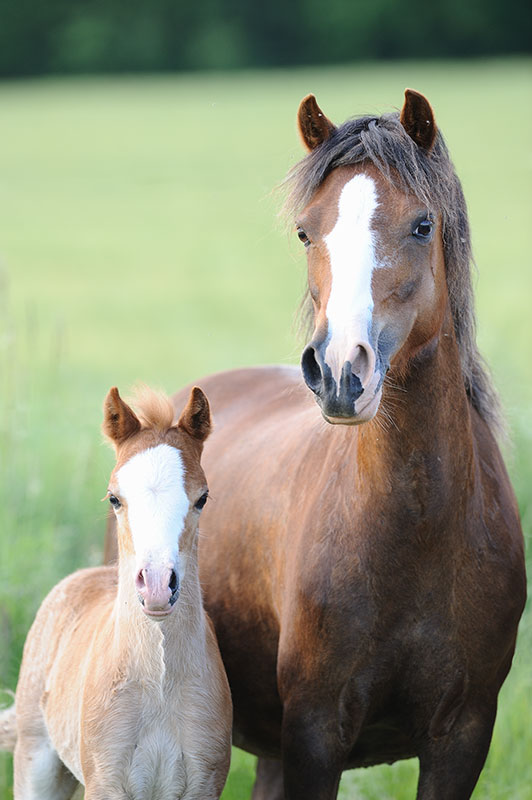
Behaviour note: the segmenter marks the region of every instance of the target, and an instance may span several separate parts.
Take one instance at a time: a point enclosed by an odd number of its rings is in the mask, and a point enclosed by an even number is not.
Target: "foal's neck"
[[[205,623],[198,572],[197,559],[189,558],[179,597],[171,614],[160,621],[151,619],[144,613],[133,583],[134,566],[131,557],[124,557],[120,553],[118,567],[118,588],[113,610],[114,620],[114,640],[115,656],[123,670],[134,679],[161,681],[165,678],[172,680],[175,675],[185,673],[189,664],[197,659],[198,653],[203,650]]]

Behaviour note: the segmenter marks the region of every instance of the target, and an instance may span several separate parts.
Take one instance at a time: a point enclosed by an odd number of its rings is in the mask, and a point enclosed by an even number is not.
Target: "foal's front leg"
[[[46,735],[40,736],[19,734],[15,748],[14,757],[14,800],[70,800],[79,784],[76,779],[59,758],[55,750]]]

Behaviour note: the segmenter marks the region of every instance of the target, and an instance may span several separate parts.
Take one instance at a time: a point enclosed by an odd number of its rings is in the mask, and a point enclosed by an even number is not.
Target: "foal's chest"
[[[166,725],[157,724],[155,720],[150,726],[141,731],[129,757],[129,763],[125,764],[121,782],[126,796],[132,800],[144,800],[150,796],[161,800],[180,800],[187,797],[187,760],[175,735]]]
[[[107,726],[105,719],[92,744],[92,775],[104,774],[108,777],[105,784],[106,796],[110,798],[126,798],[130,800],[206,800],[214,795],[209,784],[209,770],[206,775],[201,752],[187,728],[186,711],[186,701],[156,696],[149,692],[132,695],[126,689],[107,717],[114,723]]]

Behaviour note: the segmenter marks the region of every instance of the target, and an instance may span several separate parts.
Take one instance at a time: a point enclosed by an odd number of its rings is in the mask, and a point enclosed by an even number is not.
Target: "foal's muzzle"
[[[179,579],[176,572],[173,568],[167,568],[161,569],[150,565],[138,571],[135,582],[138,598],[146,614],[152,617],[164,617],[170,614],[179,596]]]

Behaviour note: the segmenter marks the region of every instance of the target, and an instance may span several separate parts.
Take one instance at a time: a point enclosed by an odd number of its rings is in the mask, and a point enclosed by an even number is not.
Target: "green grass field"
[[[44,594],[68,571],[101,561],[105,512],[100,502],[113,461],[99,434],[102,398],[112,384],[126,391],[140,379],[170,392],[208,372],[257,363],[298,361],[300,346],[291,324],[306,277],[302,249],[276,217],[281,200],[271,192],[302,153],[294,128],[299,99],[312,90],[332,120],[400,107],[406,85],[427,93],[452,153],[469,204],[478,273],[476,284],[480,342],[504,399],[514,444],[506,453],[529,543],[532,531],[532,365],[531,262],[532,80],[529,60],[458,63],[407,63],[218,75],[6,82],[0,85],[0,686],[14,689],[25,634]],[[477,800],[532,799],[532,616],[529,608],[522,623],[515,666],[504,688],[490,756],[474,796]],[[415,796],[416,762],[345,774],[339,797],[365,800],[410,799]],[[252,783],[253,758],[236,751],[224,800],[246,800]],[[0,800],[12,798],[10,758],[0,756]]]

